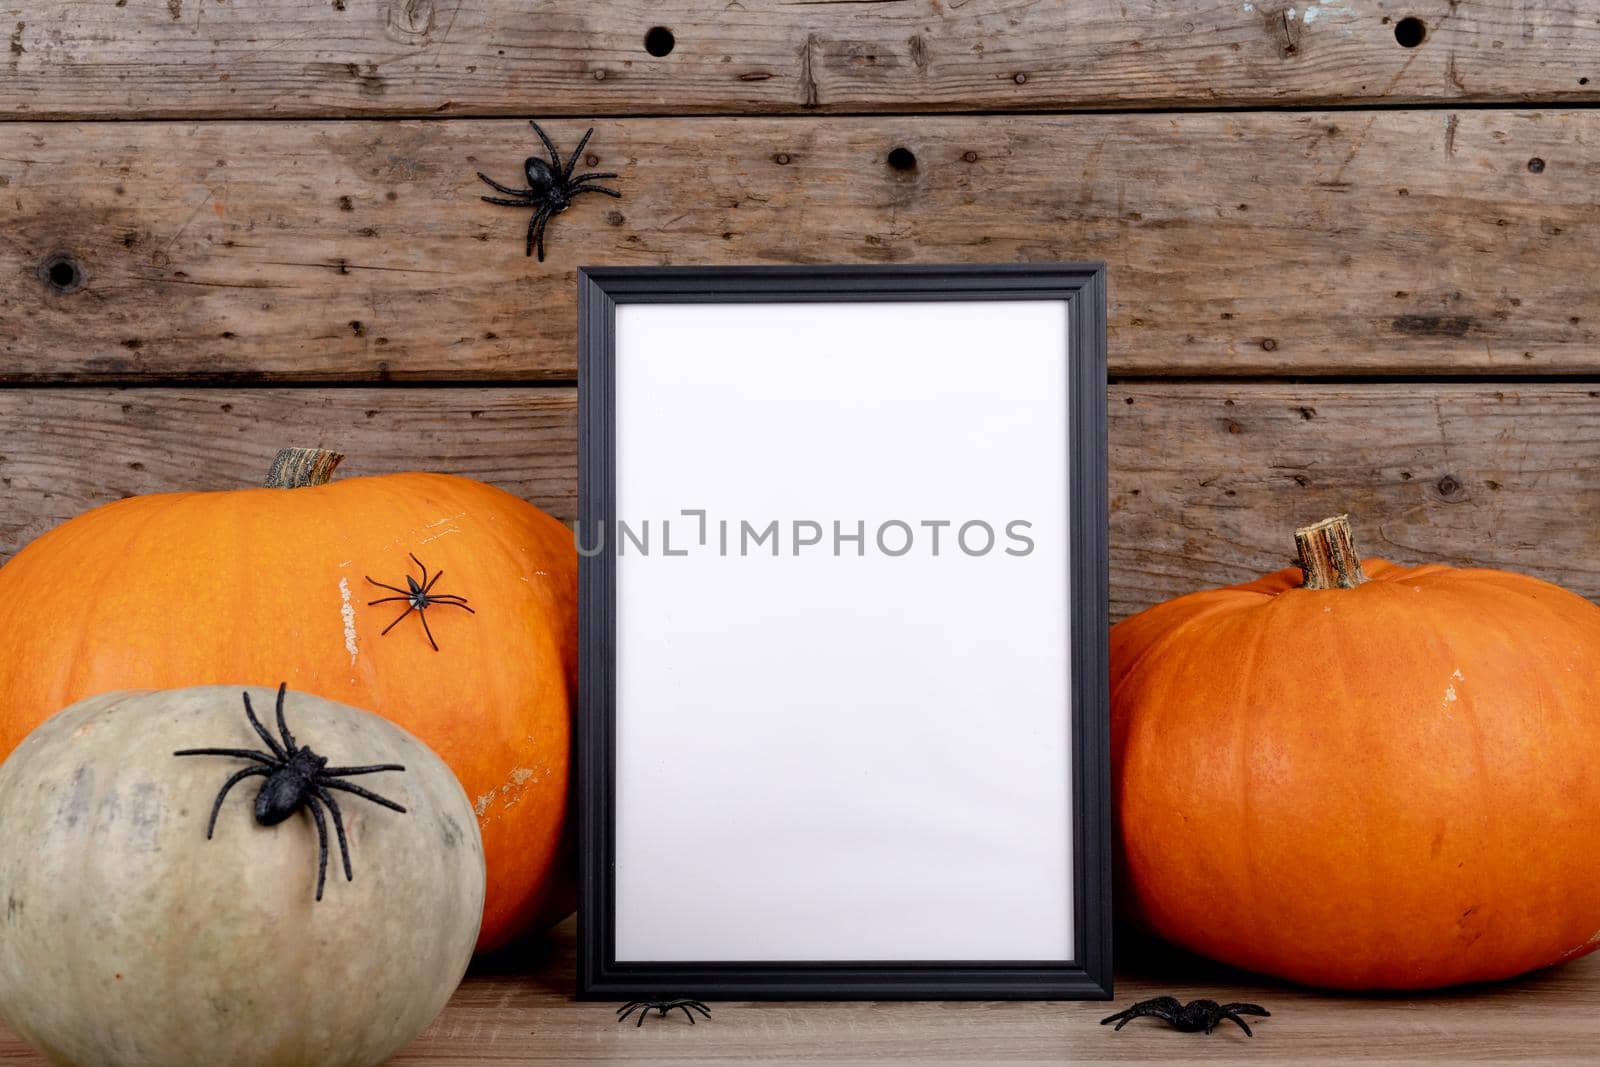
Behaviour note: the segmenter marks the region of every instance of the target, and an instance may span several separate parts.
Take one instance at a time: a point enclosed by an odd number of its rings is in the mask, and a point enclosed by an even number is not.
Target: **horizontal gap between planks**
[[[243,391],[262,390],[463,390],[484,389],[555,390],[579,387],[576,378],[521,379],[475,379],[339,380],[271,379],[232,380],[224,378],[151,377],[133,379],[0,381],[0,393],[12,391],[138,389]],[[1532,385],[1575,385],[1600,387],[1600,375],[1592,373],[1408,374],[1298,374],[1290,375],[1118,375],[1108,379],[1108,388],[1147,386],[1312,386],[1469,385],[1482,387]]]
[[[1600,110],[1600,99],[1568,99],[1557,96],[1509,100],[1466,102],[1419,100],[1311,103],[1249,103],[1185,107],[1166,102],[1143,106],[1030,109],[982,109],[851,111],[824,110],[664,112],[551,111],[370,113],[356,112],[341,115],[284,113],[191,116],[180,112],[107,115],[94,112],[32,116],[0,111],[0,129],[9,124],[160,122],[195,124],[401,122],[405,121],[478,122],[522,120],[532,115],[541,118],[577,118],[618,121],[665,120],[781,120],[970,118],[977,117],[1018,118],[1111,117],[1129,115],[1176,115],[1426,111],[1441,112],[1512,112],[1545,109],[1568,111]]]
[[[576,378],[511,379],[431,379],[383,380],[351,379],[331,380],[299,379],[263,379],[193,378],[151,376],[137,378],[0,380],[0,391],[117,389],[218,390],[240,391],[281,389],[332,390],[377,389],[570,389],[578,386]]]
[[[1459,384],[1490,386],[1498,384],[1514,385],[1549,384],[1600,385],[1600,375],[1586,372],[1541,373],[1494,373],[1472,374],[1455,372],[1353,375],[1349,374],[1322,374],[1301,372],[1289,375],[1165,375],[1161,374],[1119,375],[1107,379],[1109,386],[1171,385],[1308,385],[1331,386],[1412,384],[1416,385]]]

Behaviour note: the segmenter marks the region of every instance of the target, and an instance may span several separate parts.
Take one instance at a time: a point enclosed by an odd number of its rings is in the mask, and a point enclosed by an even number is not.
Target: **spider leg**
[[[328,767],[323,768],[322,775],[328,777],[342,777],[388,771],[405,771],[405,766],[396,764]]]
[[[409,596],[408,591],[397,587],[376,581],[367,576],[366,581],[375,586],[401,594],[405,596]]]
[[[269,765],[276,769],[280,761],[256,750],[213,748],[199,748],[174,751],[173,756],[227,756],[248,759]]]
[[[694,1015],[690,1011],[688,1005],[684,1003],[680,1003],[675,1006],[684,1012],[686,1018],[688,1018],[692,1025],[696,1022]]]
[[[341,812],[334,798],[324,789],[315,785],[315,798],[327,807],[335,828],[342,861],[347,881],[353,881],[353,877],[345,829],[342,820]]]
[[[435,605],[446,606],[454,606],[462,608],[475,615],[476,611],[464,602],[435,598],[430,602]]]
[[[380,632],[380,637],[388,634],[395,626],[412,612],[416,610],[414,603],[413,605],[407,607],[406,611],[389,624],[384,630]]]
[[[711,1019],[711,1013],[705,1004],[697,1000],[689,1000],[684,1002],[696,1010],[701,1012],[707,1019]]]
[[[382,598],[367,602],[367,606],[371,606],[388,602],[409,601],[413,598],[409,595],[400,595],[397,596]]]
[[[541,206],[530,218],[527,234],[525,255],[529,256],[533,255],[536,233],[538,231],[539,262],[544,260],[542,234],[543,223],[549,216],[549,206]]]
[[[564,168],[561,172],[562,181],[569,180],[572,172],[584,148],[594,132],[593,126],[585,133],[568,159]]]
[[[351,793],[400,813],[406,813],[406,808],[394,802],[361,787],[347,783],[332,781],[325,781],[320,783],[322,787],[329,789],[336,789]]]
[[[485,183],[497,191],[513,196],[526,196],[527,190],[519,189],[507,186],[499,183],[482,172],[477,172],[477,176]]]
[[[559,153],[550,139],[538,124],[530,119],[530,124],[549,152],[553,168],[554,167],[559,173],[562,167],[562,161]]]
[[[553,213],[547,211],[541,215],[538,221],[538,229],[536,241],[537,245],[539,262],[543,262],[545,257],[544,244],[544,235],[550,218],[553,217]]]
[[[538,202],[530,198],[515,200],[485,196],[479,198],[485,202],[500,206],[517,207],[527,207],[532,206]]]
[[[315,899],[321,901],[323,894],[328,853],[327,830],[322,812],[315,796],[306,796],[306,804],[313,818],[319,838],[319,851],[318,870]]]
[[[605,178],[614,178],[619,176],[619,172],[588,172],[569,178],[569,184],[575,185],[587,181]]]
[[[275,768],[253,766],[240,771],[229,778],[221,788],[214,802],[208,822],[206,835],[208,840],[212,839],[217,818],[226,796],[232,787],[247,777],[259,775],[270,775]]]
[[[419,566],[422,572],[422,581],[424,587],[428,584],[428,568],[412,553],[408,553],[410,559]]]
[[[292,755],[298,751],[298,747],[291,732],[287,726],[284,709],[287,683],[282,682],[278,691],[276,703],[276,715],[280,733],[290,755]]]
[[[1225,1010],[1220,1013],[1219,1023],[1223,1019],[1229,1019],[1233,1021],[1249,1036],[1253,1037],[1253,1032],[1248,1024],[1238,1015],[1231,1011]]]
[[[574,196],[580,193],[591,192],[596,192],[617,198],[622,198],[622,194],[618,191],[605,186],[595,185],[584,185],[570,191],[569,196]]]
[[[1271,1013],[1257,1004],[1242,1002],[1231,1002],[1220,1006],[1220,1011],[1269,1017]]]
[[[617,1008],[615,1013],[620,1017],[625,1017],[624,1013],[628,1012],[633,1008],[637,1006],[640,1002],[636,1001],[630,1001]]]
[[[431,632],[431,629],[427,621],[425,612],[419,612],[419,618],[421,619],[427,639],[435,652],[439,652],[439,647]]]
[[[427,593],[437,582],[442,577],[443,571],[441,570],[433,575],[432,579],[425,582],[422,592]]]
[[[258,735],[267,743],[269,750],[281,760],[287,760],[287,754],[279,743],[261,723],[254,713],[248,692],[243,692],[243,700],[248,720]]]

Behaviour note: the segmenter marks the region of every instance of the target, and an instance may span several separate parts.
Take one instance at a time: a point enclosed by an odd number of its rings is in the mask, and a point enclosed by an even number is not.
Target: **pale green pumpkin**
[[[380,1063],[423,1030],[457,987],[472,953],[482,914],[486,872],[476,818],[459,782],[441,760],[407,732],[373,714],[291,691],[286,718],[297,741],[335,765],[402,764],[406,769],[348,779],[407,808],[403,815],[348,793],[335,793],[343,815],[354,878],[346,881],[331,821],[325,894],[317,901],[318,834],[306,808],[273,827],[258,824],[252,810],[264,777],[246,777],[226,796],[210,841],[205,826],[221,785],[251,761],[221,756],[174,757],[175,750],[199,747],[266,749],[245,718],[240,686],[112,693],[86,699],[42,723],[0,767],[0,1017],[55,1062],[80,1067],[219,1065],[234,1067],[364,1067]],[[250,688],[252,703],[275,736],[273,690]]]

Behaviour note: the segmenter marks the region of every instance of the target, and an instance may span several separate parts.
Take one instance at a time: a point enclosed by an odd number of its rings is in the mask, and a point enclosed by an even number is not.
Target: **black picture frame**
[[[1111,837],[1109,786],[1106,375],[1106,275],[1103,263],[1017,265],[585,268],[578,273],[580,530],[594,530],[615,520],[615,314],[620,303],[1056,300],[1068,303],[1070,347],[1068,441],[1072,662],[1071,706],[1075,959],[1060,962],[866,961],[618,963],[614,949],[615,691],[616,561],[611,548],[580,561],[580,662],[576,745],[580,866],[578,994],[586,998],[629,998],[658,994],[731,999],[1108,999],[1112,996]]]

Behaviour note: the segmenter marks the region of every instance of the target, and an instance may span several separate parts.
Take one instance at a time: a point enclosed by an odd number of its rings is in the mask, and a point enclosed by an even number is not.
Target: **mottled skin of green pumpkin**
[[[45,721],[0,768],[0,1017],[56,1063],[80,1066],[227,1064],[240,1067],[361,1067],[380,1063],[422,1031],[446,1002],[466,970],[479,931],[485,882],[483,851],[471,804],[450,769],[414,737],[375,715],[290,690],[286,712],[296,739],[338,764],[399,763],[407,768],[354,780],[408,808],[400,814],[340,793],[355,880],[346,882],[330,825],[328,883],[322,901],[314,901],[318,848],[316,828],[305,810],[274,827],[260,826],[251,811],[262,777],[247,778],[228,794],[209,842],[205,824],[218,789],[248,762],[226,757],[174,758],[174,750],[196,747],[265,748],[244,717],[239,685],[159,692],[122,692],[92,697]],[[249,687],[256,709],[273,707],[274,690]]]

